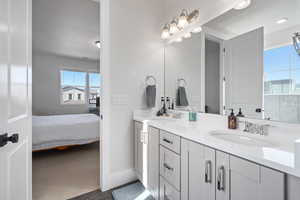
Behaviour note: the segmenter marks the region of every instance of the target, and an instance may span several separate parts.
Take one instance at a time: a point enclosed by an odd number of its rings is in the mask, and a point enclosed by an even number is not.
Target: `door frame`
[[[202,112],[205,112],[205,94],[206,90],[205,83],[205,63],[206,65],[205,55],[206,51],[205,42],[206,39],[216,42],[220,45],[220,50],[219,57],[220,55],[219,72],[219,98],[220,96],[219,110],[221,115],[225,115],[226,114],[225,105],[225,84],[226,84],[224,67],[225,63],[224,61],[225,59],[225,54],[224,50],[225,48],[224,44],[224,40],[214,34],[214,32],[210,31],[211,30],[205,27],[204,26],[202,34],[201,35],[201,50],[202,48],[201,55],[201,59],[202,57],[201,64],[201,100],[202,98],[201,103]]]
[[[100,123],[100,188],[103,192],[112,188],[110,177],[111,177],[110,164],[110,113],[111,107],[110,102],[111,96],[110,85],[110,75],[111,77],[110,68],[110,0],[98,0],[100,5],[100,40],[101,44],[100,53],[100,64],[99,69],[101,76],[101,83],[100,104],[100,114],[101,118]]]

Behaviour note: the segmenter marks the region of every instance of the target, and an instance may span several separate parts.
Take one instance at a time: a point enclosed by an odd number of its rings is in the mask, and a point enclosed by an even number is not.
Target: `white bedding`
[[[33,128],[32,133],[33,131],[32,141],[33,139],[33,150],[37,150],[51,148],[59,146],[80,144],[84,144],[99,140],[99,116],[92,114],[76,114],[74,115],[61,115],[39,116],[33,116],[32,120]]]

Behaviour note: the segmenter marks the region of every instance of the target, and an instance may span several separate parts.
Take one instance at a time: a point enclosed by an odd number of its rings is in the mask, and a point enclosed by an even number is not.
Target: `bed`
[[[33,116],[32,121],[32,131],[33,151],[37,151],[56,148],[59,149],[64,149],[69,146],[86,144],[98,141],[99,139],[99,131],[100,122],[99,124],[100,117],[94,114],[76,114],[72,115],[61,115],[39,116]]]

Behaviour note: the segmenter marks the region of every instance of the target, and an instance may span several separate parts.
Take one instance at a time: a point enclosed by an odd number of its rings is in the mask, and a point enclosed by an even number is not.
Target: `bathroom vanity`
[[[189,122],[184,119],[163,118],[147,116],[135,111],[134,119],[135,135],[135,168],[138,178],[151,193],[155,199],[168,200],[264,200],[298,200],[300,195],[300,169],[295,164],[297,159],[293,150],[293,141],[297,136],[292,133],[283,141],[279,134],[273,130],[266,136],[255,135],[238,130],[227,130],[226,125],[226,117],[208,114],[199,114],[199,122]]]

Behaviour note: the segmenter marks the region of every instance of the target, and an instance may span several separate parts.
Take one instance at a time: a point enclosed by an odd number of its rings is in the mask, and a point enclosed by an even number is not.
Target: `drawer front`
[[[160,144],[177,153],[180,154],[180,137],[162,130],[160,132]]]
[[[162,146],[160,146],[160,175],[163,177],[172,185],[179,191],[180,191],[180,156]]]
[[[180,192],[179,192],[172,186],[166,181],[165,181],[163,177],[160,177],[160,200],[180,200]]]

